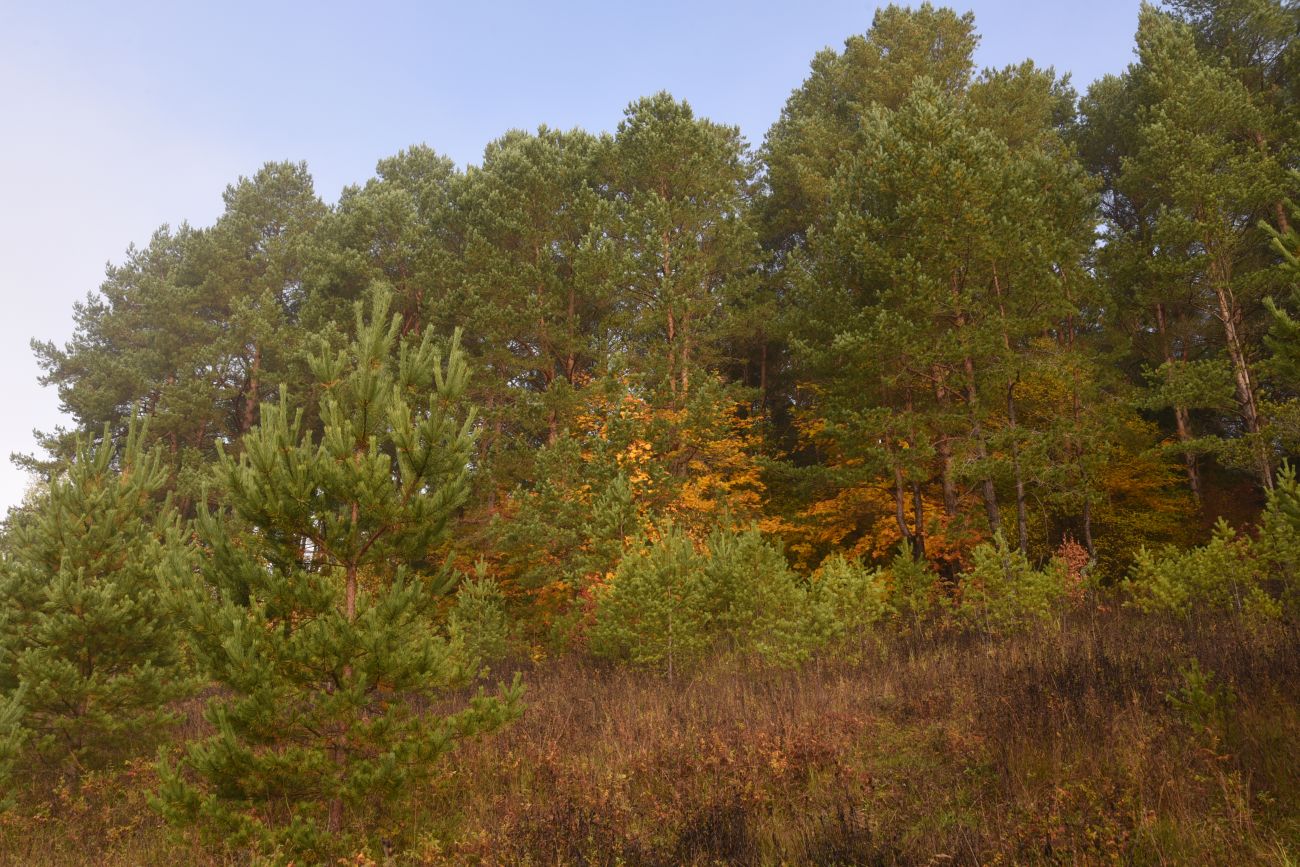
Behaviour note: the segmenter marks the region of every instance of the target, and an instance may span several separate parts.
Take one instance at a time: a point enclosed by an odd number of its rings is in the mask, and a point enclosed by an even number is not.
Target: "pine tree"
[[[199,822],[226,834],[229,841],[321,858],[354,841],[349,831],[400,800],[457,738],[496,727],[516,713],[518,684],[496,698],[479,694],[465,709],[442,716],[428,712],[427,701],[469,674],[463,651],[435,623],[435,610],[452,583],[450,572],[436,565],[437,549],[467,494],[472,418],[462,399],[469,373],[456,335],[443,358],[429,328],[420,340],[400,337],[402,321],[380,294],[368,323],[357,305],[357,339],[335,356],[324,350],[312,359],[324,429],[319,439],[306,430],[283,390],[278,404],[264,406],[260,425],[247,434],[239,460],[223,454],[219,470],[230,512],[199,514],[206,585],[190,593],[186,607],[196,656],[224,692],[208,709],[215,734],[189,747],[177,767],[164,762],[160,807],[173,822]]]
[[[610,183],[618,213],[618,252],[622,269],[614,323],[628,349],[628,364],[656,405],[684,406],[695,385],[718,369],[720,358],[719,338],[735,300],[749,294],[761,255],[751,225],[744,218],[756,169],[738,129],[696,117],[689,104],[660,93],[635,102],[627,108],[612,143]]]
[[[137,412],[151,419],[150,437],[165,444],[183,508],[199,492],[219,442],[233,443],[256,422],[260,400],[275,394],[278,384],[305,379],[301,349],[306,333],[296,325],[306,294],[305,277],[317,227],[326,209],[313,192],[312,179],[303,163],[268,163],[251,178],[242,178],[224,191],[225,212],[210,229],[159,229],[145,250],[130,249],[125,264],[109,268],[100,292],[76,307],[77,327],[72,341],[61,349],[50,343],[33,343],[46,383],[57,386],[63,407],[85,432],[109,424],[119,440]],[[69,458],[69,437],[46,436],[57,458]]]
[[[779,255],[805,241],[810,228],[821,228],[834,213],[830,205],[835,176],[849,160],[859,131],[875,106],[894,111],[910,96],[915,78],[926,76],[947,92],[954,93],[967,88],[974,68],[973,54],[978,41],[972,13],[962,15],[926,2],[913,9],[891,4],[877,11],[867,33],[847,39],[842,53],[826,49],[813,58],[808,79],[790,96],[779,119],[769,132],[763,150],[767,171],[768,195],[759,203],[765,243]]]
[[[1115,294],[1120,310],[1128,310],[1137,353],[1152,368],[1153,404],[1172,407],[1193,493],[1200,495],[1196,451],[1212,449],[1224,464],[1254,472],[1264,490],[1272,487],[1276,456],[1260,386],[1257,349],[1266,298],[1277,289],[1274,255],[1258,221],[1273,218],[1284,230],[1288,221],[1281,203],[1287,191],[1285,125],[1277,110],[1275,94],[1246,69],[1233,69],[1219,50],[1202,51],[1196,28],[1165,12],[1144,6],[1137,36],[1139,60],[1122,78],[1100,82],[1089,101],[1089,121],[1101,127],[1089,149],[1094,163],[1107,169],[1109,238],[1103,264],[1117,285]],[[1201,38],[1217,30],[1208,11],[1216,3],[1179,3],[1201,29]],[[1212,436],[1198,436],[1191,430],[1196,408],[1208,411]]]
[[[0,740],[10,744],[0,752],[33,767],[73,773],[106,765],[143,748],[178,716],[168,704],[191,685],[186,675],[161,569],[184,572],[189,561],[174,510],[158,495],[169,479],[161,452],[144,450],[145,428],[133,426],[119,449],[106,432],[99,443],[81,442],[67,470],[55,477],[27,513],[14,517],[0,570],[0,714],[9,724],[0,723]]]
[[[487,146],[481,166],[468,171],[457,202],[465,227],[465,242],[462,321],[473,342],[467,349],[484,375],[477,378],[475,397],[484,414],[484,434],[479,448],[488,472],[480,474],[491,506],[498,505],[497,491],[536,477],[532,460],[540,444],[554,444],[571,422],[577,406],[576,394],[597,371],[601,348],[596,333],[607,319],[609,282],[604,227],[610,208],[598,198],[597,162],[607,143],[581,131],[563,132],[542,127],[535,134],[514,130]]]
[[[817,439],[850,484],[862,484],[864,473],[880,479],[892,491],[898,534],[919,557],[926,553],[926,490],[937,487],[946,524],[962,515],[959,491],[968,483],[978,491],[989,534],[1002,528],[1008,488],[1013,493],[1018,543],[1027,548],[1027,499],[1047,462],[1034,460],[1042,438],[1016,419],[1022,385],[1047,354],[1043,338],[1079,311],[1069,289],[1091,239],[1088,185],[1059,138],[1061,92],[1054,76],[1027,65],[987,76],[957,95],[922,77],[895,111],[876,106],[864,120],[851,155],[832,186],[831,218],[792,254],[791,335],[797,362],[811,386],[804,410]],[[1020,94],[1019,104],[1040,107],[994,123],[987,106],[1009,91]]]
[[[669,677],[698,660],[712,643],[710,601],[704,570],[706,557],[697,551],[691,539],[675,526],[667,525],[660,530],[656,539],[643,538],[627,552],[610,581],[599,593],[591,638],[593,649],[599,654],[638,664],[665,664]]]

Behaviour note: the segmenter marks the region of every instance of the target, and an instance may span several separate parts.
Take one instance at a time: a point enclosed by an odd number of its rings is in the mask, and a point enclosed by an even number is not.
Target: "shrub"
[[[1166,699],[1179,718],[1192,730],[1207,737],[1212,744],[1221,740],[1226,731],[1236,697],[1230,687],[1220,682],[1212,671],[1203,670],[1194,657],[1180,672],[1183,683],[1177,690],[1166,694]]]
[[[704,589],[711,627],[734,653],[744,656],[754,655],[770,663],[785,665],[805,660],[810,652],[812,636],[807,593],[789,567],[780,549],[765,539],[756,527],[737,532],[717,528],[709,537],[704,565]]]
[[[465,580],[458,589],[453,607],[448,618],[448,631],[453,643],[462,648],[468,665],[472,670],[480,664],[500,660],[508,650],[509,626],[504,606],[504,598],[498,582],[486,576],[481,566],[474,576]]]
[[[1260,585],[1256,559],[1249,539],[1241,537],[1220,518],[1208,543],[1185,551],[1172,548],[1152,552],[1144,548],[1139,550],[1129,580],[1129,589],[1134,604],[1146,613],[1166,612],[1186,617],[1199,608],[1225,609],[1269,615],[1274,613],[1275,605]]]
[[[621,560],[610,583],[599,597],[591,637],[592,649],[599,655],[626,660],[635,664],[666,664],[670,674],[677,668],[698,658],[710,644],[710,616],[704,576],[704,559],[688,536],[670,524],[662,530],[660,538],[633,546]]]
[[[1293,467],[1285,465],[1280,472],[1274,489],[1269,492],[1267,504],[1260,522],[1260,532],[1256,550],[1261,560],[1267,565],[1269,573],[1276,576],[1282,583],[1283,598],[1293,606],[1300,603],[1300,520],[1300,487]]]
[[[917,560],[907,546],[903,545],[889,565],[887,572],[892,590],[891,597],[891,608],[894,615],[906,625],[915,628],[925,621],[942,616],[946,612],[948,599],[941,590],[939,577],[926,560]]]
[[[75,459],[10,530],[0,568],[0,742],[0,765],[18,760],[18,742],[26,742],[21,757],[70,774],[105,766],[145,749],[175,718],[169,703],[190,687],[163,583],[157,573],[166,564],[186,572],[191,566],[178,518],[160,493],[168,481],[160,452],[143,448],[144,433],[133,426],[120,449],[107,435],[99,443],[79,442]]]
[[[959,614],[963,620],[990,635],[1005,634],[1048,621],[1055,616],[1065,595],[1067,571],[1061,561],[1053,560],[1044,569],[1036,569],[1019,550],[1012,548],[999,532],[992,542],[979,545],[971,552],[972,566],[961,576]]]
[[[814,639],[807,594],[777,548],[753,528],[741,531],[714,530],[702,551],[678,527],[667,525],[658,540],[634,546],[622,560],[611,581],[598,600],[591,644],[597,654],[638,664],[666,664],[671,672],[691,662],[719,642],[735,657],[757,657],[771,664],[788,665],[807,659]]]
[[[884,570],[866,566],[858,559],[850,560],[837,553],[826,559],[812,577],[810,603],[816,636],[822,641],[834,641],[857,636],[870,629],[887,616],[892,609],[890,602],[889,576]]]

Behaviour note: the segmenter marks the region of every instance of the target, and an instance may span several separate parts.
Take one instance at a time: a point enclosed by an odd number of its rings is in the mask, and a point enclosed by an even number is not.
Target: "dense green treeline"
[[[597,495],[645,449],[653,480],[630,491],[639,514],[765,519],[809,565],[839,547],[878,557],[902,540],[937,564],[955,564],[975,541],[999,531],[1037,559],[1074,537],[1118,576],[1143,538],[1188,540],[1181,528],[1207,526],[1230,502],[1244,521],[1296,447],[1292,342],[1293,49],[1294,13],[1281,3],[1186,3],[1142,12],[1134,66],[1078,95],[1063,76],[1030,63],[976,72],[974,19],[933,7],[883,9],[868,32],[819,55],[760,149],[664,93],[632,103],[614,135],[514,130],[488,146],[481,164],[461,170],[423,145],[379,162],[377,177],[324,206],[304,165],[271,164],[225,191],[226,213],[210,228],[161,229],[76,310],[77,334],[66,347],[37,342],[36,353],[76,428],[47,435],[47,471],[69,459],[77,431],[123,436],[134,418],[149,418],[149,439],[164,446],[181,510],[194,512],[219,444],[233,450],[284,386],[305,398],[312,385],[306,359],[321,338],[337,346],[352,335],[352,305],[380,285],[391,293],[405,331],[463,329],[479,426],[467,522],[473,554],[512,557],[518,526],[550,482]],[[733,455],[708,454],[725,438]],[[619,406],[618,431],[602,427]]]
[[[304,164],[272,163],[226,189],[224,214],[210,227],[163,227],[76,307],[73,341],[33,347],[73,426],[43,435],[44,454],[22,458],[42,479],[5,525],[0,582],[0,768],[74,777],[161,748],[156,808],[172,822],[215,830],[227,846],[313,858],[392,843],[394,811],[458,739],[507,724],[525,702],[520,684],[492,686],[489,666],[512,651],[589,654],[681,674],[710,656],[787,667],[870,631],[998,637],[1054,628],[1103,596],[1156,615],[1224,611],[1245,627],[1293,623],[1300,598],[1300,496],[1291,467],[1300,452],[1300,235],[1294,225],[1300,193],[1300,9],[1282,0],[1181,0],[1141,10],[1133,65],[1078,94],[1067,77],[1031,63],[977,71],[974,18],[931,6],[882,8],[867,32],[820,54],[759,148],[664,92],[632,102],[614,133],[510,130],[464,170],[423,144],[380,161],[375,177],[324,204]],[[201,694],[206,713],[202,736],[171,738],[178,699]]]

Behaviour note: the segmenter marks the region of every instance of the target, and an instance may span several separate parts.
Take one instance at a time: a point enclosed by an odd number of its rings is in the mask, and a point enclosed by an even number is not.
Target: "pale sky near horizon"
[[[129,243],[142,244],[163,223],[207,225],[219,214],[224,186],[271,160],[307,160],[322,198],[333,203],[343,186],[369,179],[378,160],[414,143],[426,143],[462,164],[476,162],[484,145],[510,128],[556,127],[613,130],[630,100],[663,89],[689,101],[699,114],[738,126],[757,146],[816,52],[866,30],[878,3],[663,0],[657,3],[587,2],[298,2],[121,3],[0,0],[0,323],[0,512],[21,499],[28,481],[6,456],[35,449],[31,431],[63,423],[54,389],[42,388],[28,342],[33,337],[64,343],[73,332],[72,304],[98,288],[106,262],[120,262]],[[974,11],[981,36],[978,64],[997,67],[1027,59],[1071,73],[1079,91],[1103,74],[1120,72],[1130,62],[1140,0],[955,0],[947,5]]]

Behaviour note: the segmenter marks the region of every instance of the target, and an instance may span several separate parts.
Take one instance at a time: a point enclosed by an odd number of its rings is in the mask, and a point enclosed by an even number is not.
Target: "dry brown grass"
[[[1232,619],[1191,625],[1113,613],[1075,615],[1061,631],[990,643],[955,636],[925,636],[843,648],[797,671],[742,670],[718,664],[670,681],[664,674],[606,666],[579,657],[520,665],[529,686],[528,709],[519,723],[491,737],[463,744],[446,762],[440,780],[372,835],[410,849],[398,863],[647,865],[706,864],[1293,863],[1300,846],[1300,662],[1294,629],[1249,630]],[[137,767],[134,777],[97,778],[99,789],[67,796],[42,818],[32,808],[11,816],[0,830],[0,857],[8,863],[77,864],[221,863],[172,839],[144,806],[149,772]],[[1186,665],[1193,658],[1234,696],[1206,719],[1169,698],[1187,692]]]

